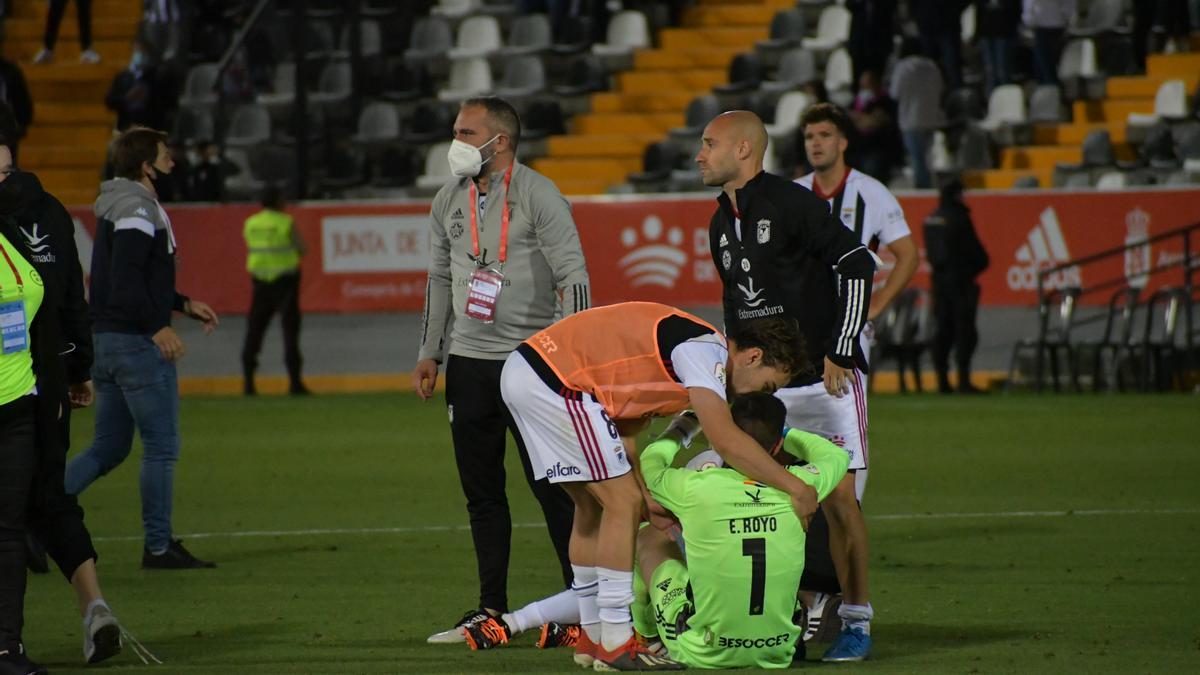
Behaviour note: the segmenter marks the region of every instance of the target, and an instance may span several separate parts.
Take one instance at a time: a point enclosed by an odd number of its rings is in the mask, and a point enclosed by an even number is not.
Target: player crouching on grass
[[[633,302],[592,309],[572,315],[527,339],[507,360],[501,376],[501,392],[528,447],[535,474],[562,485],[576,504],[570,552],[582,631],[576,645],[575,662],[601,670],[676,670],[683,666],[652,654],[632,633],[634,539],[644,508],[665,527],[668,513],[646,499],[636,469],[636,444],[628,428],[624,437],[617,423],[694,410],[711,443],[727,462],[757,480],[784,490],[798,515],[805,518],[815,512],[817,495],[809,484],[786,471],[735,425],[726,402],[732,395],[756,391],[771,392],[791,380],[801,339],[795,323],[773,318],[742,322],[727,340],[707,322],[664,304]]]
[[[637,541],[639,575],[633,614],[636,630],[649,639],[658,636],[673,660],[694,668],[785,668],[805,656],[801,638],[804,628],[793,620],[797,592],[804,566],[806,534],[785,493],[748,478],[732,468],[717,468],[701,471],[671,467],[676,455],[699,430],[699,423],[685,414],[677,417],[659,439],[641,452],[641,470],[651,495],[680,519],[687,557],[686,563],[678,545],[665,533],[649,526],[641,529]],[[847,471],[849,457],[841,448],[814,434],[785,428],[786,408],[780,400],[766,393],[752,393],[736,397],[731,408],[734,421],[793,475],[813,487],[821,500],[831,493]]]

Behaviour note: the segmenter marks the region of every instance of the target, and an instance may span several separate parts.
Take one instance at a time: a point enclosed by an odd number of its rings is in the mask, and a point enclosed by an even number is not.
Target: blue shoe
[[[871,636],[859,628],[844,628],[834,643],[824,655],[822,660],[826,662],[842,662],[861,661],[867,658],[872,644]]]

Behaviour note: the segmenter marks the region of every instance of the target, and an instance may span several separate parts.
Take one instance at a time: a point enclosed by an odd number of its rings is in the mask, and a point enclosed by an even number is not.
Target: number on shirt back
[[[743,556],[751,557],[751,583],[748,615],[763,615],[764,609],[766,566],[766,538],[748,538],[743,540]]]

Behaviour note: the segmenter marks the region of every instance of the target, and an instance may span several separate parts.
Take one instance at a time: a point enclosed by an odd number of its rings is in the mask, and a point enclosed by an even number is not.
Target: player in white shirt
[[[883,285],[872,292],[868,321],[877,318],[909,282],[919,263],[919,254],[899,203],[881,182],[846,165],[845,154],[853,128],[851,119],[843,110],[830,104],[817,104],[806,111],[799,126],[808,160],[815,171],[795,181],[829,202],[832,214],[873,251],[881,243],[897,260]],[[850,472],[845,480],[849,485],[840,486],[822,506],[830,527],[829,548],[843,593],[843,604],[839,611],[844,627],[866,625],[869,635],[870,608],[868,578],[868,541],[866,527],[858,504],[864,495],[868,466],[866,373],[858,371],[851,396],[841,399],[830,396],[821,386],[783,389],[776,393],[787,405],[789,426],[820,434],[843,446],[851,455]],[[825,593],[806,598],[810,606],[810,634],[817,628],[827,597]],[[860,654],[835,642],[826,658],[849,661]],[[863,354],[869,354],[870,326],[861,335]],[[821,541],[810,532],[809,543]],[[824,566],[813,564],[814,570]]]

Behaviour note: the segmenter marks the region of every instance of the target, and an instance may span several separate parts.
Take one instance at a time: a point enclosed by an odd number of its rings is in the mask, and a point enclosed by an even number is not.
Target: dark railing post
[[[1040,270],[1037,275],[1038,319],[1039,323],[1035,359],[1035,391],[1040,394],[1043,390],[1044,358],[1049,320],[1049,312],[1048,301],[1044,292],[1044,286],[1045,270]]]
[[[1185,373],[1189,375],[1193,373],[1196,366],[1195,342],[1193,332],[1193,318],[1194,290],[1193,279],[1194,267],[1191,252],[1191,236],[1192,230],[1185,230],[1183,234],[1184,291],[1185,295],[1184,311],[1185,319],[1185,343],[1186,355],[1184,360],[1185,366]],[[1186,379],[1181,378],[1185,383]]]
[[[307,197],[309,141],[308,90],[309,75],[306,26],[307,22],[307,0],[296,0],[293,4],[293,50],[296,72],[296,85],[292,119],[293,133],[296,145],[297,177],[296,193],[292,198],[301,199]]]
[[[349,48],[352,85],[350,99],[350,109],[352,113],[352,119],[356,121],[360,112],[361,102],[362,69],[363,69],[361,25],[361,8],[362,0],[351,0],[348,7],[347,20],[350,27],[349,38]]]

